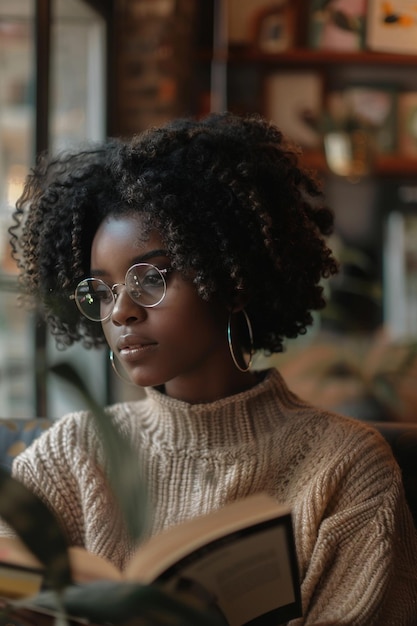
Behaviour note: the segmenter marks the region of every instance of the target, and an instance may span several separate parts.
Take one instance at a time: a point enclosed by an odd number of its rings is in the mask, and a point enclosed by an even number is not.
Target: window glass
[[[105,24],[103,19],[84,2],[80,0],[57,0],[53,3],[52,26],[51,88],[50,135],[50,148],[54,151],[58,151],[71,145],[79,143],[86,139],[98,140],[103,138],[105,130],[105,88],[104,84],[105,48]]]
[[[79,408],[76,394],[56,379],[48,376],[40,391],[36,367],[46,359],[48,364],[63,360],[71,362],[88,383],[97,398],[97,389],[102,395],[99,401],[104,401],[106,390],[104,361],[92,352],[87,353],[78,345],[61,354],[57,352],[54,341],[36,331],[38,319],[18,303],[16,270],[11,259],[8,230],[14,205],[22,191],[25,178],[35,159],[35,131],[37,114],[48,117],[49,151],[57,151],[88,139],[100,139],[104,137],[106,112],[105,93],[105,20],[83,0],[51,0],[50,89],[48,111],[36,111],[36,67],[35,14],[36,0],[0,0],[0,417],[37,417],[40,405],[45,405],[45,414],[49,417],[58,417],[67,411]]]
[[[33,415],[33,342],[32,335],[33,325],[31,315],[18,306],[15,271],[11,258],[7,230],[11,223],[11,215],[13,207],[22,190],[24,180],[34,157],[35,99],[34,80],[34,0],[2,0],[0,4],[0,348],[0,417]]]
[[[56,152],[79,145],[86,140],[99,140],[104,138],[105,132],[106,95],[105,86],[105,20],[83,0],[53,0],[52,6],[50,84],[49,150]],[[63,352],[56,349],[54,339],[47,334],[47,356],[49,364],[65,361],[73,366],[85,381],[96,400],[102,404],[106,402],[106,381],[105,354],[99,355],[96,350],[87,351],[80,345],[76,344]],[[58,417],[68,412],[86,407],[83,399],[58,378],[50,378],[47,388],[47,403],[49,416]],[[74,302],[69,302],[67,306],[75,306]]]
[[[2,0],[0,7],[0,221],[1,232],[0,245],[1,271],[7,274],[15,272],[10,257],[8,246],[7,227],[10,223],[10,217],[13,205],[21,192],[24,179],[33,160],[34,140],[34,117],[35,113],[34,100],[34,35],[33,31],[34,13],[34,0],[21,0],[17,2],[10,0]]]

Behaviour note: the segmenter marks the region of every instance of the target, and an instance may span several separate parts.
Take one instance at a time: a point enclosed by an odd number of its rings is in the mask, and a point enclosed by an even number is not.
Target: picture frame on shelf
[[[367,0],[310,0],[308,31],[308,44],[310,48],[325,50],[358,51],[365,48],[365,38],[367,11]]]
[[[287,50],[293,47],[295,43],[295,21],[294,5],[288,0],[279,4],[275,3],[272,7],[267,8],[257,14],[254,18],[254,40],[253,42],[256,48],[263,52],[270,53],[279,53]]]
[[[264,85],[264,108],[266,117],[274,123],[292,140],[301,147],[313,150],[320,148],[321,144],[321,134],[319,126],[322,113],[322,101],[323,85],[321,73],[312,70],[288,71],[283,70],[271,73],[266,77]]]
[[[368,0],[366,45],[368,49],[380,52],[410,54],[417,54],[417,6],[415,0],[391,0],[391,2],[386,2],[383,0]]]
[[[256,14],[270,4],[269,0],[228,0],[227,5],[227,30],[228,42],[230,46],[248,46],[252,43],[253,35],[253,21]]]
[[[294,34],[294,4],[289,0],[228,0],[227,5],[228,42],[230,47],[250,47],[255,46],[266,52],[279,52],[286,49],[292,45]]]
[[[406,157],[417,158],[417,91],[405,91],[398,94],[398,153]]]

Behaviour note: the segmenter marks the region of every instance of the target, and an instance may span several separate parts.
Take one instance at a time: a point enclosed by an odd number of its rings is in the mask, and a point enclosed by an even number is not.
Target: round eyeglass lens
[[[126,274],[126,288],[133,301],[145,307],[152,307],[158,305],[163,299],[166,293],[166,282],[162,272],[156,267],[150,264],[144,263],[133,265]]]
[[[114,303],[114,299],[112,291],[110,287],[100,279],[88,278],[79,283],[75,291],[75,301],[80,312],[87,318],[93,321],[103,321],[110,316]]]

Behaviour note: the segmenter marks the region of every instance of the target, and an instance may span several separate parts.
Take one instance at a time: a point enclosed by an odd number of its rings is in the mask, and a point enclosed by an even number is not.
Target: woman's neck
[[[225,373],[220,372],[215,376],[209,376],[203,380],[200,376],[196,381],[184,376],[167,382],[164,387],[164,393],[173,398],[192,404],[210,403],[250,389],[257,384],[258,378],[255,372],[241,372],[235,368],[232,372],[228,372],[228,375],[221,375]]]

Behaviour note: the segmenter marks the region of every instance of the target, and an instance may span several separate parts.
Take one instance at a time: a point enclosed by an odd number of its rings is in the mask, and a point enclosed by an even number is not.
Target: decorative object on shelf
[[[365,31],[367,0],[311,0],[309,26],[309,47],[316,49],[355,51],[363,49],[365,42]]]
[[[294,46],[295,36],[295,14],[293,4],[288,0],[281,0],[281,3],[277,2],[254,15],[254,29],[253,42],[256,48],[263,52],[272,53],[278,53],[289,49]]]
[[[248,46],[257,42],[260,35],[266,46],[270,45],[274,47],[274,51],[277,51],[277,46],[282,50],[285,44],[289,39],[290,34],[287,28],[288,9],[290,8],[291,4],[290,0],[276,0],[273,2],[270,0],[228,0],[227,8],[228,41],[230,46]],[[262,27],[261,22],[265,17],[265,22]]]
[[[375,146],[372,134],[366,129],[358,127],[347,130],[333,130],[325,133],[323,138],[326,161],[331,171],[336,174],[347,178],[352,182],[357,182],[362,178],[371,174],[373,170],[375,157]]]
[[[415,0],[392,0],[389,2],[382,0],[368,0],[368,10],[366,43],[368,48],[372,50],[396,53],[400,53],[417,54],[417,6]]]
[[[339,91],[330,92],[326,97],[328,121],[328,125],[344,129],[356,127],[366,128],[374,135],[375,147],[378,153],[391,154],[397,149],[397,93],[394,85],[381,86],[375,85],[352,84]]]
[[[397,134],[396,94],[394,87],[351,85],[342,90],[334,91],[327,94],[326,103],[326,109],[321,122],[326,160],[330,170],[337,174],[355,180],[372,173],[376,156],[385,153],[392,153],[396,150]]]
[[[322,100],[322,80],[319,72],[309,71],[283,71],[270,74],[265,81],[265,116],[270,119],[290,138],[301,146],[310,149],[319,148],[321,144],[321,135],[317,124],[321,116]]]
[[[398,152],[404,156],[417,157],[417,91],[407,91],[398,94]]]
[[[343,124],[335,123],[333,126],[333,119],[325,120],[323,132],[323,143],[326,162],[331,172],[339,176],[345,177],[352,182],[356,182],[362,178],[372,173],[376,151],[372,136],[368,128],[363,127],[354,119],[348,118],[343,120]]]

